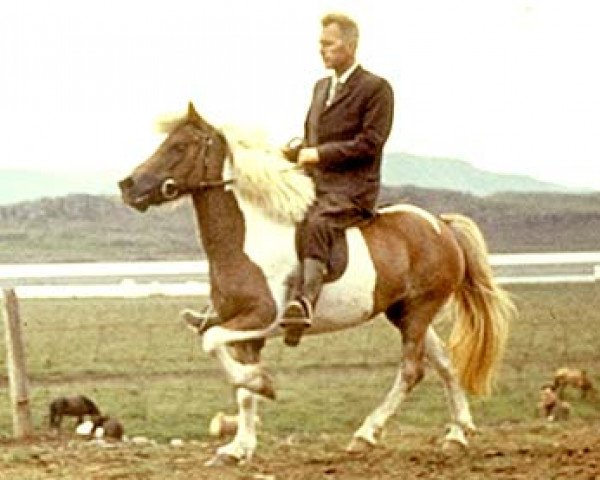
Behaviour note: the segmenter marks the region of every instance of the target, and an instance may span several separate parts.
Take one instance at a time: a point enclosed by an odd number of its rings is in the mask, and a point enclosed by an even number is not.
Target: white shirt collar
[[[351,67],[346,70],[343,74],[338,77],[337,76],[334,70],[333,74],[332,72],[332,77],[336,83],[345,84],[348,79],[353,72],[355,71],[358,66],[358,62],[355,62]]]

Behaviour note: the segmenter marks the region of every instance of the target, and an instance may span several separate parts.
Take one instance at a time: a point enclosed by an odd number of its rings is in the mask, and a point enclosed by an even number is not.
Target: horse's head
[[[123,200],[127,204],[141,211],[145,211],[151,205],[158,205],[175,199],[185,194],[224,183],[222,179],[223,163],[228,151],[227,143],[222,134],[200,117],[190,101],[186,116],[174,123],[169,129],[167,137],[155,152],[144,162],[134,169],[132,174],[119,182]]]

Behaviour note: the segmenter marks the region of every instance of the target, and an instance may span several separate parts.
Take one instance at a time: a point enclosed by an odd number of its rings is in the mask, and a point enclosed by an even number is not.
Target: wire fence
[[[183,434],[198,435],[198,421],[208,424],[210,414],[220,410],[234,410],[234,399],[217,362],[202,351],[199,337],[187,329],[178,316],[182,308],[203,308],[204,298],[155,296],[146,298],[111,299],[30,299],[21,301],[21,316],[35,423],[40,428],[47,426],[47,405],[52,398],[60,395],[81,393],[92,397],[103,410],[115,412],[136,430],[152,435],[164,435],[174,429]],[[512,323],[510,339],[500,377],[499,391],[508,401],[525,405],[536,392],[542,382],[550,380],[555,369],[565,365],[586,369],[597,384],[596,372],[600,372],[600,311],[597,303],[600,296],[600,285],[593,283],[575,285],[526,285],[510,287],[519,311],[519,318]],[[330,391],[319,397],[320,404],[335,404],[338,392],[343,391],[352,398],[361,397],[373,407],[391,385],[399,364],[401,352],[400,334],[383,318],[364,326],[343,332],[305,338],[297,349],[287,348],[279,338],[269,341],[262,358],[274,374],[286,400]],[[0,434],[10,431],[6,368],[0,368]],[[451,326],[447,322],[436,326],[443,338]],[[0,342],[0,363],[6,359],[5,344]],[[442,400],[432,408],[445,409]]]

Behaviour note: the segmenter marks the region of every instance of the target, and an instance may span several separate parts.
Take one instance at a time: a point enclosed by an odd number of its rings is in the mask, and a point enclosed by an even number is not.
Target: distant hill
[[[571,189],[560,185],[542,182],[528,176],[498,174],[478,169],[466,162],[454,159],[417,156],[403,153],[391,153],[386,155],[383,168],[383,180],[385,184],[394,186],[411,185],[424,188],[453,190],[482,196],[502,192],[575,192]],[[45,197],[54,197],[77,193],[118,195],[116,183],[119,179],[114,174],[104,173],[69,175],[46,172],[29,171],[16,169],[0,170],[0,205],[6,205],[25,200],[33,200]]]
[[[386,155],[383,167],[383,182],[388,185],[411,185],[424,188],[453,190],[482,196],[502,192],[548,192],[583,193],[574,189],[559,185],[540,181],[528,176],[494,173],[476,168],[465,161],[447,158],[426,157],[400,153],[391,153]]]
[[[79,194],[18,203],[0,207],[0,263],[169,260],[184,260],[201,258],[203,254],[198,240],[194,215],[189,199],[151,209],[142,214],[124,205],[117,196],[100,196]],[[423,207],[434,213],[456,212],[468,215],[476,221],[482,230],[493,253],[573,251],[600,251],[600,194],[504,193],[483,197],[457,191],[385,186],[381,193],[381,201],[385,203],[407,202]]]
[[[117,184],[118,179],[113,175],[105,173],[83,174],[76,174],[70,175],[62,173],[45,172],[14,169],[0,169],[0,206],[28,200],[35,200],[47,197],[56,197],[79,193],[94,194],[111,194],[116,195],[118,191]]]

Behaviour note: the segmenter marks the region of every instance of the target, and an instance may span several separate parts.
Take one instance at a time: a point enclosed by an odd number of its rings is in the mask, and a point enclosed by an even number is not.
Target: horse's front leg
[[[238,417],[236,434],[231,442],[220,447],[214,457],[205,464],[208,466],[216,466],[232,464],[250,460],[256,448],[257,441],[256,437],[257,397],[251,390],[239,386],[236,390],[236,398],[238,406]],[[246,367],[259,365],[260,359],[260,352],[265,343],[264,339],[234,343],[226,351],[232,361]]]
[[[256,428],[256,424],[258,401],[257,396],[247,389],[243,388],[236,388],[236,398],[238,406],[238,417],[236,433],[232,441],[218,448],[215,456],[205,463],[206,466],[215,466],[234,465],[244,461],[250,461],[256,448],[257,443]]]
[[[218,326],[207,329],[203,336],[202,345],[205,352],[216,357],[219,361],[230,383],[236,387],[246,388],[252,392],[270,399],[274,399],[275,395],[272,378],[262,367],[259,362],[246,362],[240,361],[230,354],[227,346],[231,344],[253,341],[264,342],[265,338],[272,335],[279,327],[248,331],[237,331]]]

